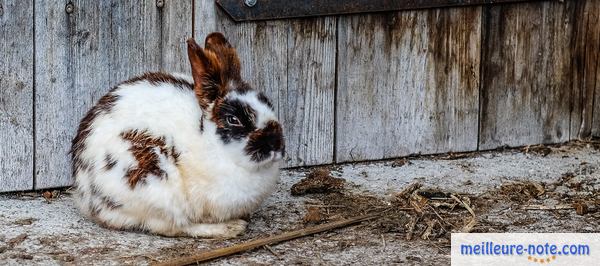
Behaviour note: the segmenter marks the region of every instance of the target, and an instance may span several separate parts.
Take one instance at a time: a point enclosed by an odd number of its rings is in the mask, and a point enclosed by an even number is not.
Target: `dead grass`
[[[534,216],[529,215],[526,211],[545,210],[559,213],[564,211],[584,215],[597,215],[600,202],[599,192],[600,181],[588,175],[594,173],[597,169],[584,164],[581,169],[582,175],[567,173],[558,181],[544,184],[530,181],[513,182],[504,184],[479,195],[473,195],[454,193],[437,188],[424,188],[418,183],[411,184],[391,197],[385,198],[364,194],[359,194],[344,190],[329,191],[325,193],[309,195],[305,203],[306,210],[302,223],[307,224],[317,224],[377,212],[383,212],[383,216],[353,230],[369,230],[376,234],[392,233],[404,235],[405,240],[421,239],[448,242],[452,232],[501,232],[509,228],[531,226],[539,220]],[[506,217],[506,223],[501,224],[489,222],[484,218],[491,214],[496,214],[507,208],[512,208],[524,211],[513,217]],[[544,147],[529,147],[527,152],[540,152],[544,157],[550,151]],[[324,170],[319,168],[318,172],[313,172],[308,176],[331,176]],[[544,205],[543,202],[555,202],[550,206]]]

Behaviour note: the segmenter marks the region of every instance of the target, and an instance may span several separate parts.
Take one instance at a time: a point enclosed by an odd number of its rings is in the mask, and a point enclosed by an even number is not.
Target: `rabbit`
[[[245,220],[274,189],[278,180],[285,147],[282,128],[276,117],[273,106],[264,94],[255,90],[241,78],[239,57],[222,33],[215,32],[208,35],[203,49],[192,39],[187,40],[187,51],[192,72],[192,77],[179,74],[148,73],[121,83],[109,91],[81,120],[71,148],[75,203],[83,214],[104,227],[120,230],[139,230],[163,236],[183,236],[209,238],[232,238],[243,233],[248,225]]]

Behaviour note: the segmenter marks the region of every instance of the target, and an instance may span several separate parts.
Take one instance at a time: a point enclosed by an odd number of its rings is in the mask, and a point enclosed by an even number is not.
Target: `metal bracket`
[[[394,11],[401,10],[461,6],[516,2],[535,1],[537,0],[216,0],[217,4],[236,21],[247,21],[319,16],[330,15],[362,13],[373,12]]]

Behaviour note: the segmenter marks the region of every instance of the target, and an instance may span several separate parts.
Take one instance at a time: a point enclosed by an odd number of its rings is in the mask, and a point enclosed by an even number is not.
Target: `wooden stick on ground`
[[[526,210],[560,210],[571,209],[575,209],[575,207],[573,205],[569,204],[559,204],[557,205],[552,206],[538,205],[523,205],[521,208],[521,209]]]
[[[194,255],[163,262],[156,264],[161,266],[170,265],[186,265],[194,263],[206,261],[238,253],[267,245],[270,245],[306,236],[331,230],[362,222],[368,220],[378,217],[382,214],[381,213],[369,214],[347,219],[306,228],[284,233],[279,235],[258,239],[243,243],[238,244],[228,247],[217,249]]]

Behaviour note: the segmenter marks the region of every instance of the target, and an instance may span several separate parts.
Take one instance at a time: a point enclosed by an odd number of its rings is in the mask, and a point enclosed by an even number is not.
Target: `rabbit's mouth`
[[[281,151],[272,151],[268,152],[262,153],[260,155],[258,154],[252,154],[250,155],[251,159],[255,164],[260,165],[266,165],[281,162],[283,159],[283,152]]]
[[[280,164],[283,160],[283,152],[279,151],[272,151],[262,160],[263,161],[255,162],[258,167],[261,168],[271,168],[275,167],[279,168]]]

